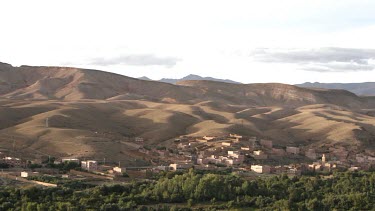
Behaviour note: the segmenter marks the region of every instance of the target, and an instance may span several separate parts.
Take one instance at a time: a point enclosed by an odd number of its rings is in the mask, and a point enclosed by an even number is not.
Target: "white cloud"
[[[173,57],[158,57],[154,55],[150,54],[138,54],[134,55],[125,55],[116,57],[108,58],[98,57],[90,60],[88,64],[93,65],[103,66],[116,65],[125,65],[144,66],[150,66],[154,65],[167,67],[169,68],[175,66],[181,59]]]
[[[18,65],[22,64],[35,65],[65,65],[101,69],[135,77],[146,75],[154,79],[163,78],[183,77],[188,74],[193,74],[238,80],[245,83],[254,82],[276,82],[291,83],[315,80],[323,82],[341,80],[347,75],[356,82],[368,80],[374,71],[370,70],[372,63],[367,64],[355,58],[352,63],[348,60],[342,61],[331,60],[310,62],[303,67],[295,62],[285,63],[250,61],[248,55],[249,50],[264,47],[271,49],[319,49],[329,46],[352,49],[375,48],[375,42],[372,41],[375,36],[375,14],[372,10],[375,6],[375,1],[364,0],[359,3],[355,0],[321,0],[311,1],[289,0],[282,1],[274,0],[257,1],[237,0],[178,1],[170,0],[150,1],[144,0],[134,1],[122,0],[98,1],[100,0],[80,1],[67,0],[58,2],[43,0],[28,1],[16,0],[1,2],[0,24],[2,28],[0,35],[0,61]],[[356,70],[356,75],[351,75],[348,69]],[[310,71],[316,68],[325,72]],[[342,71],[332,73],[333,69]]]
[[[371,61],[375,60],[375,49],[340,48],[336,47],[324,47],[326,48],[310,49],[257,49],[250,53],[250,57],[257,61],[266,62],[287,63],[298,64],[301,69],[309,71],[326,72],[340,72],[363,71],[371,71],[375,69],[375,64]]]

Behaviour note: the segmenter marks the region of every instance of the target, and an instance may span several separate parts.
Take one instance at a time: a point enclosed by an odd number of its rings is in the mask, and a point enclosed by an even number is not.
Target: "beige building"
[[[35,176],[39,174],[38,172],[30,172],[22,171],[20,175],[22,178],[26,178],[31,176]]]
[[[270,166],[266,165],[252,165],[251,168],[251,170],[257,173],[270,173],[271,169]]]
[[[259,144],[265,148],[272,149],[273,145],[273,142],[270,140],[262,140],[259,142],[261,143]]]
[[[286,152],[290,154],[295,154],[295,155],[299,154],[300,150],[299,147],[286,147]]]
[[[238,159],[226,159],[225,162],[225,164],[230,166],[234,165],[238,165],[242,163],[243,161],[242,162]]]
[[[214,136],[204,136],[203,139],[207,141],[211,141],[216,139],[218,137]]]
[[[176,164],[177,163],[173,164],[170,164],[169,167],[170,167],[172,171],[179,171],[188,169],[192,167],[193,167],[193,165],[188,163]]]
[[[261,150],[256,150],[258,151],[253,151],[253,157],[258,160],[260,160],[267,159],[268,157],[268,156],[265,152]]]
[[[120,167],[113,167],[113,172],[119,173],[123,173],[126,172],[126,168]]]
[[[222,142],[222,146],[231,146],[232,144],[233,143],[227,142]]]
[[[241,147],[241,150],[244,151],[250,151],[252,149],[249,147]]]

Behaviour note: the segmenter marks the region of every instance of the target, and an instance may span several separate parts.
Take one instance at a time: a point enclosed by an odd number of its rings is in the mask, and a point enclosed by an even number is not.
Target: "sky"
[[[0,1],[0,61],[14,65],[69,66],[102,70],[132,77],[146,76],[155,80],[163,78],[180,78],[190,74],[235,80],[244,83],[264,83],[273,82],[293,84],[307,82],[341,83],[375,81],[375,1],[367,0],[265,0],[259,1],[223,0],[166,0],[108,1],[84,0],[44,1],[38,0],[28,1]]]

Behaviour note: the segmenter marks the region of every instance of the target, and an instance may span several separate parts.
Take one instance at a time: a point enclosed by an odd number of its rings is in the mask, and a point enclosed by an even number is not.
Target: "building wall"
[[[299,148],[297,147],[286,147],[286,152],[292,154],[299,154]]]
[[[261,140],[260,143],[263,147],[270,149],[273,147],[273,142],[270,140]]]
[[[251,168],[252,171],[259,173],[270,173],[271,168],[269,167],[271,166],[263,165],[264,166],[260,165],[252,165]]]

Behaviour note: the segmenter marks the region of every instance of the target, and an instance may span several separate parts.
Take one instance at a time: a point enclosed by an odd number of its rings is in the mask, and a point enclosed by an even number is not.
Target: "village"
[[[143,180],[154,179],[162,172],[187,171],[192,168],[196,170],[212,172],[230,172],[246,178],[264,177],[283,174],[290,176],[298,176],[304,174],[331,174],[334,170],[345,171],[369,170],[375,166],[375,156],[368,151],[352,155],[343,147],[329,147],[317,150],[298,146],[275,146],[272,140],[263,139],[255,137],[247,137],[235,134],[219,137],[215,136],[193,137],[183,136],[170,140],[166,146],[161,145],[154,147],[147,146],[143,138],[137,137],[127,140],[134,150],[144,155],[151,165],[147,166],[121,166],[120,162],[106,162],[94,157],[90,159],[86,159],[71,157],[58,159],[49,157],[42,161],[31,161],[9,156],[1,152],[0,164],[2,168],[0,175],[4,184],[4,179],[46,186],[57,186],[58,182],[75,180],[87,182],[92,184],[115,183],[122,183],[134,180]],[[50,184],[49,180],[56,181]],[[46,181],[46,177],[51,178]]]

